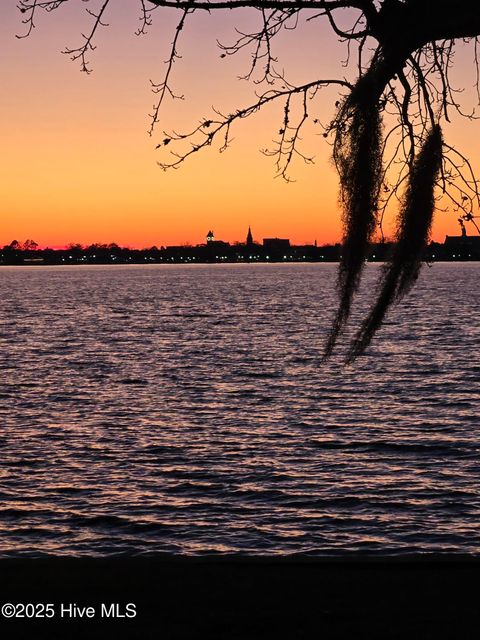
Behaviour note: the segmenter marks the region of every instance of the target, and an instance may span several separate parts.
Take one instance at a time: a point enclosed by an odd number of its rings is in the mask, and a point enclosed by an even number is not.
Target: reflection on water
[[[417,287],[401,307],[394,310],[371,349],[354,367],[342,368],[341,354],[322,366],[319,357],[334,306],[335,265],[220,265],[202,266],[1,268],[0,289],[3,310],[0,322],[0,552],[4,555],[55,553],[71,555],[164,552],[312,553],[446,551],[480,551],[480,422],[477,417],[480,394],[478,264],[438,264],[423,270]],[[380,266],[368,265],[364,292],[371,291]],[[368,298],[360,296],[358,314],[367,311]]]

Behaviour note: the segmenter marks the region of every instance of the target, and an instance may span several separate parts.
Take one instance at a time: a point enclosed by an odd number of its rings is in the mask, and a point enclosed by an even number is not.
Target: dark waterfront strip
[[[36,243],[28,241],[22,245],[14,241],[0,249],[0,265],[24,265],[109,264],[169,264],[287,262],[338,262],[341,255],[341,244],[319,246],[313,245],[290,245],[289,240],[271,239],[259,244],[255,243],[245,244],[240,243],[232,244],[221,241],[209,241],[205,244],[193,246],[187,245],[134,249],[121,247],[114,243],[85,246],[74,244],[64,249],[38,249]],[[423,258],[426,262],[445,261],[480,261],[480,236],[447,236],[444,244],[431,242],[425,252]],[[392,243],[384,242],[371,245],[367,260],[374,262],[382,262],[389,259],[392,249]]]

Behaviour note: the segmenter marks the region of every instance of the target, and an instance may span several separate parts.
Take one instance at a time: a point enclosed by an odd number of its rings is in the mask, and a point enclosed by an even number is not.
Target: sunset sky
[[[192,157],[179,170],[164,172],[156,164],[167,157],[154,148],[166,131],[188,129],[210,115],[212,105],[227,112],[253,102],[255,86],[237,78],[248,68],[248,55],[220,59],[216,38],[228,44],[235,39],[234,26],[245,29],[257,22],[256,13],[247,10],[193,16],[182,34],[172,85],[177,92],[185,95],[185,101],[167,102],[155,136],[147,136],[148,116],[154,100],[148,80],[161,81],[178,14],[175,10],[155,10],[154,23],[146,36],[136,37],[140,2],[114,3],[105,20],[111,24],[100,32],[96,40],[97,48],[90,56],[93,72],[88,76],[79,72],[79,65],[60,53],[67,46],[78,46],[92,19],[85,13],[85,2],[72,2],[50,14],[40,13],[36,28],[28,39],[14,38],[25,30],[13,1],[0,5],[1,79],[2,92],[0,129],[2,142],[0,195],[1,205],[0,245],[31,237],[42,246],[62,246],[70,242],[114,242],[133,247],[202,242],[208,229],[213,229],[218,239],[243,241],[249,224],[257,241],[267,236],[289,237],[294,243],[337,241],[341,235],[336,176],[329,159],[330,149],[318,128],[307,129],[302,150],[316,159],[312,167],[298,161],[289,171],[296,181],[288,184],[275,176],[274,161],[259,152],[275,138],[281,123],[281,106],[274,106],[239,123],[232,132],[234,143],[225,153],[218,154],[218,144]],[[345,50],[337,44],[328,26],[313,21],[280,37],[276,55],[294,83],[325,77],[341,77],[349,73],[340,65]],[[480,123],[456,119],[445,130],[446,138],[470,157],[476,169],[480,168],[479,136]],[[458,51],[454,85],[468,87],[462,99],[467,108],[474,106],[474,71],[467,51]],[[459,234],[457,214],[438,212],[432,237],[443,242],[445,234]],[[314,114],[326,123],[333,114],[338,90],[324,90]],[[390,234],[393,226],[387,221],[385,231]]]

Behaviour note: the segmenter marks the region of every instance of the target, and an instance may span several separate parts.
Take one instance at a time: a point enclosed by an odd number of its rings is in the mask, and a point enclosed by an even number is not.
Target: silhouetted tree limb
[[[398,232],[390,263],[384,269],[376,302],[356,336],[348,356],[348,361],[351,362],[367,348],[373,336],[380,326],[390,305],[396,300],[400,300],[411,288],[418,276],[423,250],[427,241],[433,219],[435,204],[434,190],[437,177],[441,169],[442,155],[442,136],[440,127],[437,123],[428,133],[418,155],[413,162],[409,174],[407,187],[399,217]]]
[[[238,38],[231,45],[219,44],[222,59],[249,49],[252,61],[243,78],[257,84],[256,100],[248,106],[238,107],[226,114],[216,110],[188,132],[164,132],[157,148],[173,154],[159,163],[163,169],[177,168],[190,156],[219,140],[220,152],[228,148],[232,126],[274,102],[283,104],[283,115],[273,147],[262,152],[275,158],[277,174],[290,181],[289,168],[295,158],[311,164],[314,158],[300,149],[301,133],[309,120],[320,126],[313,106],[321,88],[337,85],[341,91],[332,121],[323,127],[324,136],[331,141],[335,165],[339,174],[344,226],[343,248],[338,280],[340,301],[325,352],[328,357],[349,318],[353,297],[359,285],[368,246],[377,228],[383,236],[382,224],[386,210],[396,202],[400,209],[396,249],[380,283],[378,298],[349,352],[349,362],[364,352],[389,307],[409,289],[420,268],[420,256],[427,241],[434,209],[449,206],[464,220],[477,227],[475,213],[480,205],[479,183],[467,157],[443,140],[441,124],[450,121],[452,113],[475,120],[475,111],[465,112],[450,79],[457,42],[472,46],[477,96],[480,105],[479,37],[480,33],[480,12],[477,0],[438,0],[430,3],[423,0],[207,0],[139,0],[142,24],[136,33],[143,34],[152,21],[151,11],[170,7],[180,12],[163,81],[151,85],[158,98],[153,108],[149,133],[153,136],[165,99],[184,98],[171,88],[171,78],[185,21],[196,12],[248,8],[258,10],[259,28],[250,32],[238,31]],[[301,86],[288,81],[273,52],[273,40],[282,31],[298,28],[302,20],[312,23],[323,19],[348,50],[344,66],[351,77],[315,78]],[[97,8],[89,11],[93,25],[79,47],[65,50],[75,60],[79,59],[82,71],[89,72],[87,56],[95,47],[94,38],[111,4],[111,0],[86,0]],[[31,33],[38,10],[53,11],[71,0],[20,0],[19,6],[24,15],[25,36]]]

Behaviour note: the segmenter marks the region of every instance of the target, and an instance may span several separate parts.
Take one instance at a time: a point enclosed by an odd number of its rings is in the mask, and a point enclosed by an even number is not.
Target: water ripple
[[[334,307],[335,265],[229,265],[122,267],[1,267],[0,288],[4,311],[0,326],[0,556],[145,554],[162,552],[190,554],[223,553],[306,554],[452,552],[480,553],[480,420],[480,368],[477,357],[480,342],[478,264],[439,264],[423,271],[416,287],[405,303],[393,310],[367,355],[353,367],[342,367],[342,349],[326,366],[321,364],[322,346]],[[380,266],[369,265],[349,336],[368,308],[369,297]]]

